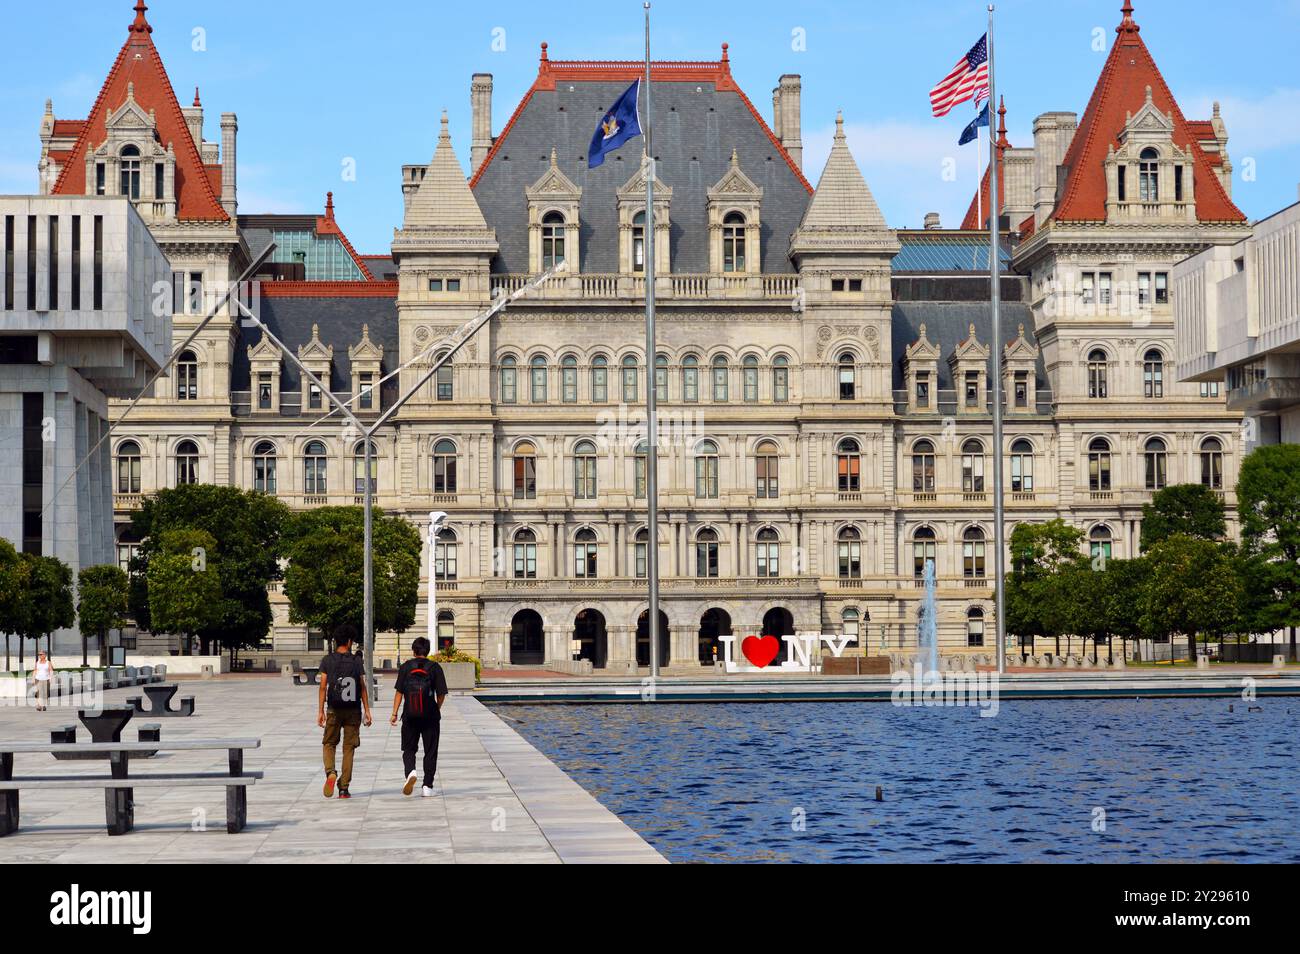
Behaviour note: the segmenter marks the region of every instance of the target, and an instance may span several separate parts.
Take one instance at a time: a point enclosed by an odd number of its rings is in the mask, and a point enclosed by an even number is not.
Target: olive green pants
[[[360,727],[362,723],[362,710],[356,709],[328,710],[323,740],[323,756],[324,768],[327,775],[335,772],[335,754],[341,735],[343,748],[342,769],[338,777],[338,785],[345,789],[349,787],[352,775],[354,751],[360,744]]]

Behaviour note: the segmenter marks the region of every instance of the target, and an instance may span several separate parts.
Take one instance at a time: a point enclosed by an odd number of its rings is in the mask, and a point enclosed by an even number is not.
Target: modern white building
[[[134,397],[167,358],[172,334],[170,311],[156,315],[151,307],[158,283],[168,288],[171,267],[138,212],[126,197],[0,196],[0,448],[0,534],[24,552],[59,557],[76,573],[81,567],[116,562],[109,441],[102,440],[109,426],[109,398]],[[55,635],[54,650],[75,648],[80,637],[73,631]]]
[[[1242,432],[1248,444],[1300,443],[1300,206],[1299,202],[1255,224],[1249,236],[1230,246],[1212,246],[1176,265],[1173,274],[1178,369],[1181,380],[1225,387],[1228,408],[1242,413],[1254,423]]]

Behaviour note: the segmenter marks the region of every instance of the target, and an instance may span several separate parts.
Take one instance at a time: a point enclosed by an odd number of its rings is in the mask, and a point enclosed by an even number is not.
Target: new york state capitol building
[[[585,150],[600,115],[641,72],[642,63],[551,60],[543,43],[536,79],[502,127],[494,124],[492,76],[473,75],[468,179],[444,115],[429,163],[400,167],[404,214],[388,255],[357,254],[328,203],[323,214],[263,215],[238,209],[235,114],[220,115],[220,143],[206,141],[202,100],[182,107],[158,57],[142,4],[88,118],[41,122],[41,188],[51,193],[129,195],[178,275],[173,340],[186,338],[221,288],[273,240],[278,248],[261,273],[261,319],[362,416],[373,417],[416,381],[420,365],[378,382],[531,277],[563,261],[567,270],[485,325],[375,440],[377,505],[424,525],[433,509],[450,514],[436,549],[439,636],[497,666],[570,662],[573,639],[596,668],[622,672],[648,663],[644,457],[635,432],[647,386],[656,386],[665,428],[660,454],[663,664],[685,669],[712,660],[720,633],[855,633],[871,652],[913,645],[923,561],[936,560],[943,651],[992,651],[991,348],[1004,349],[1007,524],[1063,517],[1084,530],[1093,553],[1136,555],[1142,504],[1164,484],[1201,480],[1223,494],[1233,517],[1241,414],[1228,412],[1215,385],[1180,384],[1174,371],[1170,271],[1187,256],[1241,239],[1249,225],[1231,200],[1232,169],[1223,119],[1187,120],[1158,71],[1128,4],[1086,110],[1039,115],[1032,145],[1013,147],[1001,122],[1004,340],[991,341],[987,270],[987,180],[960,229],[892,230],[854,159],[841,124],[815,186],[803,167],[799,76],[780,76],[767,119],[735,83],[728,60],[654,63],[655,235],[645,236],[639,138],[588,171]],[[275,494],[293,508],[359,503],[365,477],[360,445],[335,417],[308,428],[330,406],[275,349],[225,308],[112,439],[114,506],[121,560],[131,556],[130,514],[149,493],[184,482],[231,484]],[[285,599],[274,593],[276,624],[265,650],[282,658],[320,649],[321,636],[288,623]],[[644,242],[655,242],[658,354],[644,354]],[[399,637],[380,633],[376,654],[394,657]],[[415,628],[427,620],[423,586]]]

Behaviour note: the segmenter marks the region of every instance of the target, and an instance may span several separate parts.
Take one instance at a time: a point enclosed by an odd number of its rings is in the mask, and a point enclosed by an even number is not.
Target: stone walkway
[[[186,862],[191,863],[441,863],[663,862],[661,855],[471,695],[454,695],[445,703],[435,798],[403,797],[399,727],[390,727],[391,685],[375,711],[375,725],[362,731],[349,801],[327,800],[321,794],[320,730],[315,723],[316,687],[295,687],[277,677],[229,676],[209,681],[180,681],[180,694],[196,695],[196,716],[161,720],[163,739],[260,737],[262,748],[246,752],[245,768],[267,773],[248,793],[248,828],[234,836],[224,832],[224,788],[136,789],[136,830],[118,838],[105,834],[103,790],[33,791],[21,794],[21,830],[0,840],[0,863]],[[0,739],[48,742],[50,729],[77,722],[75,709],[0,707]],[[134,764],[132,774],[225,770],[225,752],[165,753]],[[57,762],[45,754],[16,754],[14,777],[87,772],[88,763]],[[137,689],[108,691],[106,703],[116,704]],[[138,716],[123,735],[134,740],[136,723],[154,720]]]

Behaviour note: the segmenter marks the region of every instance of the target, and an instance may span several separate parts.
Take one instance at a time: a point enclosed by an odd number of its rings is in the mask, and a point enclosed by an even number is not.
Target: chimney
[[[475,174],[493,145],[491,111],[492,105],[493,75],[489,73],[477,73],[472,76],[471,89],[471,106],[472,118],[471,141],[471,175]]]
[[[236,141],[238,125],[236,113],[222,113],[220,118],[221,136],[221,158],[222,172],[221,205],[232,218],[237,214],[236,163]]]
[[[1041,226],[1052,213],[1056,205],[1059,174],[1058,170],[1065,157],[1078,126],[1077,114],[1069,112],[1052,112],[1042,114],[1035,119],[1033,128],[1034,144],[1033,199],[1035,226]]]
[[[798,168],[802,169],[801,108],[801,77],[797,74],[784,74],[780,78],[778,87],[774,94],[777,100],[774,110],[777,124],[776,134]]]
[[[924,222],[924,230],[937,230],[942,228],[940,214],[937,212],[930,212],[925,215]]]

